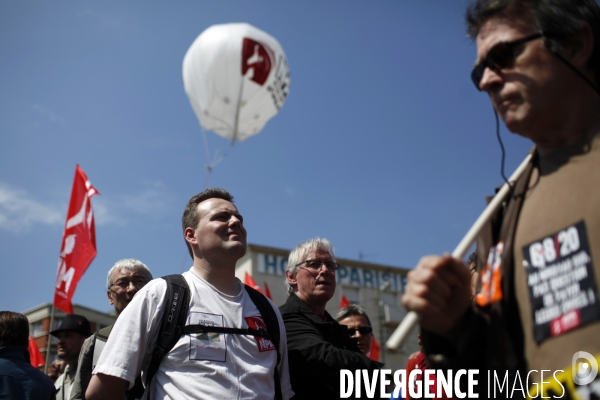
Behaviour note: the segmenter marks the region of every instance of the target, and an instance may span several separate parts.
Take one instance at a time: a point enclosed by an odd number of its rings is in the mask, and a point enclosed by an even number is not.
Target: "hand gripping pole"
[[[505,183],[475,222],[452,253],[452,257],[459,259],[464,258],[471,245],[474,243],[481,230],[492,216],[498,209],[510,191],[510,186]],[[386,343],[386,348],[391,352],[396,351],[403,343],[410,332],[418,322],[419,318],[416,312],[410,310]],[[509,182],[515,182],[523,172],[530,161],[533,154],[533,149],[509,178]]]

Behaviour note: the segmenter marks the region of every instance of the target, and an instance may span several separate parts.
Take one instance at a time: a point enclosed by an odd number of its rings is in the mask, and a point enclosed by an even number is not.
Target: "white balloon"
[[[278,41],[268,34],[246,23],[232,23],[211,26],[201,33],[189,48],[183,60],[183,81],[185,91],[202,127],[228,139],[242,141],[260,131],[269,119],[275,115],[284,104],[289,90],[290,81],[289,70],[286,57]]]

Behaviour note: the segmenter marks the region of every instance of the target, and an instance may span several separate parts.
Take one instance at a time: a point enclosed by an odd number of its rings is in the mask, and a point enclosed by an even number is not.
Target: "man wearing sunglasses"
[[[503,379],[508,370],[508,385],[550,382],[532,388],[531,396],[573,398],[597,391],[585,372],[598,363],[600,354],[600,304],[598,300],[600,280],[600,94],[598,87],[600,72],[600,8],[595,0],[477,0],[469,8],[467,15],[468,33],[477,43],[477,57],[471,77],[477,89],[487,93],[496,112],[510,131],[531,140],[535,145],[533,160],[517,181],[512,183],[512,193],[479,242],[484,267],[480,273],[481,289],[472,307],[468,270],[462,262],[449,256],[425,256],[411,273],[403,300],[405,307],[419,314],[426,354],[440,365],[480,370],[479,398],[487,396],[487,370],[496,370]],[[590,358],[578,364],[575,355],[585,352]],[[505,391],[500,396],[519,396],[525,393]]]
[[[351,339],[347,327],[338,324],[325,309],[327,303],[333,296],[336,285],[336,272],[338,265],[335,261],[333,245],[327,239],[313,238],[299,245],[291,251],[286,272],[286,283],[289,298],[280,309],[287,333],[290,379],[295,396],[294,400],[311,399],[332,399],[340,397],[340,369],[371,371],[380,368],[381,364],[371,360],[360,351],[355,341]]]
[[[340,324],[348,327],[348,331],[351,337],[355,339],[359,348],[366,356],[370,358],[373,341],[372,328],[369,318],[365,311],[360,307],[356,305],[350,305],[340,310],[336,316],[336,319]]]

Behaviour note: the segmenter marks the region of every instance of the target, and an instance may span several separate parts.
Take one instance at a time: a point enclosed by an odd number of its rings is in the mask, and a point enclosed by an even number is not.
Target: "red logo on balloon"
[[[267,80],[272,64],[273,51],[266,45],[248,38],[244,38],[242,48],[242,75],[245,76],[248,74],[248,78],[262,86]]]

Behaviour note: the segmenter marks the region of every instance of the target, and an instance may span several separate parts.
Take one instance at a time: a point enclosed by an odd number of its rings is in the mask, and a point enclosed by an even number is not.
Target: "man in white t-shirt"
[[[232,398],[257,399],[271,399],[275,397],[274,371],[277,367],[283,400],[293,396],[289,378],[285,329],[278,308],[271,302],[279,323],[280,331],[279,351],[282,359],[277,364],[277,350],[268,339],[254,336],[212,332],[208,333],[183,335],[162,361],[151,382],[147,382],[143,399]],[[183,275],[190,288],[190,302],[186,325],[198,324],[232,328],[265,327],[264,322],[259,311],[240,282],[235,276],[235,263],[247,253],[246,233],[242,217],[233,203],[233,197],[224,189],[208,189],[190,199],[183,214],[182,223],[184,238],[194,262],[192,268]],[[136,377],[141,371],[143,380],[156,342],[164,311],[164,300],[167,284],[162,278],[151,282],[139,291],[117,321],[101,355],[86,393],[86,399],[125,399],[125,390],[133,386]]]

